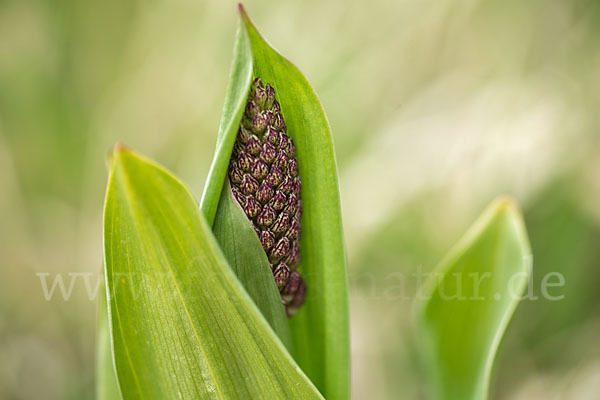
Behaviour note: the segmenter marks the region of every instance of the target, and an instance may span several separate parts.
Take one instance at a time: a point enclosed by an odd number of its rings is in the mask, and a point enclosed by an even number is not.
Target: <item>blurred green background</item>
[[[332,127],[338,159],[351,288],[353,395],[355,399],[424,398],[424,386],[415,361],[410,312],[415,283],[408,279],[405,293],[398,294],[397,274],[432,269],[486,205],[498,194],[513,194],[522,205],[534,252],[534,291],[538,294],[543,275],[556,270],[565,276],[564,300],[522,301],[499,352],[492,389],[495,399],[595,399],[600,389],[600,3],[595,0],[466,0],[277,1],[253,1],[245,3],[252,18],[272,45],[300,67],[321,97]],[[118,139],[160,162],[180,176],[199,198],[213,152],[230,63],[237,16],[235,3],[220,1],[154,1],[0,0],[0,355],[0,399],[85,399],[94,397],[95,301],[89,299],[82,275],[77,276],[68,302],[58,292],[46,302],[39,273],[48,274],[48,285],[61,273],[68,289],[71,273],[88,274],[94,287],[102,261],[102,206],[106,180],[105,156]]]

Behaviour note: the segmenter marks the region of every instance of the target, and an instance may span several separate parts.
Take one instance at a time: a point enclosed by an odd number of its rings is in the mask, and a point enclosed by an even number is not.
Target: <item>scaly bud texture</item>
[[[252,83],[245,111],[239,128],[230,163],[228,176],[232,193],[252,223],[257,234],[268,257],[273,275],[288,316],[292,316],[304,302],[306,286],[301,274],[295,270],[300,260],[299,250],[300,224],[302,209],[300,197],[301,181],[298,175],[298,167],[293,140],[287,134],[287,129],[272,87],[268,83],[264,88],[260,78],[256,78]]]

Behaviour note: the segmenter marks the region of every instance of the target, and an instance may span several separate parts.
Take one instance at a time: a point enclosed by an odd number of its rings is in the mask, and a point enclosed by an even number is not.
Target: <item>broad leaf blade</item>
[[[531,253],[522,216],[511,199],[500,199],[487,209],[465,236],[440,265],[426,285],[423,294],[424,302],[418,316],[418,335],[421,342],[424,365],[430,379],[430,387],[435,399],[462,400],[479,400],[487,398],[490,375],[494,358],[501,339],[527,282],[531,263]]]
[[[203,216],[188,189],[165,170],[119,146],[114,153],[105,204],[104,227],[105,268],[113,349],[118,380],[124,398],[182,398],[186,399],[225,398],[243,399],[254,398],[321,398],[318,392],[297,366],[248,296],[224,259]]]
[[[269,265],[268,259],[259,239],[247,217],[233,196],[228,183],[223,186],[222,194],[213,227],[214,234],[225,256],[229,260],[229,264],[258,308],[285,345],[290,349],[291,341],[287,319],[273,275]]]
[[[337,172],[332,137],[326,117],[318,97],[306,79],[297,68],[271,48],[260,36],[240,6],[242,15],[241,30],[246,31],[245,35],[238,31],[234,66],[240,67],[240,62],[246,62],[253,74],[274,87],[290,135],[293,139],[296,147],[300,178],[303,182],[301,196],[304,213],[301,221],[302,233],[300,244],[302,261],[298,269],[303,275],[307,285],[306,303],[290,321],[294,357],[303,370],[326,397],[332,399],[345,399],[350,397],[349,322],[346,261],[343,240]],[[244,107],[237,96],[227,95],[225,109],[235,103],[239,108],[237,112],[229,114],[231,118],[222,120],[217,143],[227,143],[227,149],[216,155],[208,181],[213,186],[223,185],[226,176],[227,166]],[[206,190],[202,199],[202,209],[210,221],[213,205],[218,202],[216,191]],[[246,97],[250,80],[236,84],[241,96]],[[249,46],[246,52],[239,49],[244,46]]]
[[[247,30],[240,24],[237,30],[233,61],[218,134],[215,154],[204,190],[201,208],[208,221],[213,227],[216,238],[226,258],[246,290],[287,348],[291,348],[291,340],[284,309],[270,269],[266,255],[249,221],[232,197],[229,186],[225,183],[227,171],[240,120],[243,113],[252,76],[252,60]],[[254,238],[247,235],[250,230]],[[265,268],[269,270],[268,274],[264,274]]]

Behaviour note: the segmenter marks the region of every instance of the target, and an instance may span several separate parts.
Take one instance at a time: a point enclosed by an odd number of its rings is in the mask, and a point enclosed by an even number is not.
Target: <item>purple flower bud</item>
[[[251,194],[255,193],[258,188],[259,184],[258,183],[250,174],[246,173],[245,173],[241,182],[240,187],[243,193],[247,194]]]
[[[285,133],[281,132],[279,134],[279,141],[278,146],[280,151],[286,151],[288,154],[289,156],[289,144],[288,137]]]
[[[273,114],[271,110],[265,110],[263,113],[263,117],[264,117],[267,123],[267,125],[271,124],[271,122],[273,118]]]
[[[247,216],[251,218],[255,217],[261,210],[261,206],[257,201],[252,195],[248,195],[246,199],[246,203],[243,207],[244,210]]]
[[[300,257],[299,244],[297,240],[292,243],[290,251],[287,258],[285,260],[288,265],[293,268],[294,268],[298,265],[300,261]]]
[[[239,168],[234,164],[236,163],[231,163],[234,165],[230,165],[229,174],[229,178],[231,182],[235,184],[239,184],[242,182],[243,174]]]
[[[289,175],[285,175],[283,180],[279,188],[283,193],[288,194],[292,191],[293,187],[293,179]]]
[[[236,141],[236,143],[234,145],[232,152],[233,157],[239,157],[239,155],[245,151],[245,147],[244,144],[239,141]]]
[[[254,92],[254,100],[258,106],[262,109],[264,109],[265,103],[267,98],[267,94],[265,90],[262,86],[256,86]]]
[[[239,188],[235,187],[232,187],[232,192],[234,196],[240,205],[240,206],[244,207],[246,204],[246,196],[241,192]]]
[[[279,190],[277,190],[274,196],[270,202],[269,204],[270,204],[273,209],[277,211],[281,211],[286,204],[287,203],[287,199],[285,194]]]
[[[277,155],[277,151],[275,147],[269,143],[264,143],[262,151],[260,154],[260,159],[264,162],[268,164],[270,164],[273,162]]]
[[[283,117],[281,113],[282,112],[274,112],[273,115],[272,121],[272,125],[276,130],[280,131],[284,130],[285,125]]]
[[[267,229],[264,229],[260,234],[260,240],[263,247],[267,251],[272,248],[275,242],[275,235]]]
[[[294,241],[297,238],[299,237],[301,229],[299,220],[293,217],[289,228],[287,232],[286,231],[286,235],[290,240]]]
[[[238,137],[240,142],[244,144],[248,142],[247,141],[252,133],[250,133],[252,132],[244,127],[245,126],[240,125],[240,127],[238,131]]]
[[[254,178],[260,181],[261,180],[268,174],[269,170],[268,166],[260,160],[256,160],[252,169],[251,173]]]
[[[283,236],[276,244],[271,251],[269,255],[269,259],[273,262],[277,261],[288,255],[291,245],[290,241],[287,237]]]
[[[254,158],[244,151],[239,154],[237,162],[237,166],[243,171],[247,172],[251,170],[251,169],[254,164]]]
[[[290,225],[290,219],[287,213],[281,213],[277,218],[271,227],[272,232],[277,236],[281,236],[284,232],[286,232]]]
[[[292,137],[288,137],[288,143],[289,153],[290,157],[295,155],[296,150],[293,142],[291,138]]]
[[[267,98],[266,99],[265,104],[265,108],[272,108],[273,104],[275,100],[275,92],[273,88],[268,82],[265,88]]]
[[[259,155],[262,149],[262,145],[260,139],[255,135],[251,135],[248,139],[248,140],[246,144],[246,151],[252,155],[255,156]]]
[[[274,166],[281,171],[286,171],[288,162],[288,156],[286,152],[284,151],[280,151],[277,157],[273,163],[273,167]]]
[[[284,209],[284,211],[290,215],[295,215],[298,208],[298,201],[297,197],[293,194],[291,194],[288,198],[287,204],[286,205]]]
[[[253,81],[251,85],[250,92],[250,97],[253,97],[255,92],[256,87],[263,87],[263,85],[262,81],[260,77],[256,77]]]
[[[298,271],[293,271],[290,275],[288,282],[284,288],[281,293],[283,299],[287,302],[291,302],[293,299],[302,281],[302,276]]]
[[[263,182],[259,187],[256,193],[256,197],[259,202],[263,204],[267,203],[273,196],[274,194],[274,189],[269,185],[265,182]]]
[[[275,129],[273,127],[269,126],[266,131],[265,135],[264,136],[264,141],[271,144],[271,145],[275,146],[278,144],[279,140],[279,135]]]
[[[260,112],[260,108],[254,101],[250,100],[249,102],[248,100],[245,110],[245,115],[250,119],[254,118],[255,115]]]
[[[263,133],[266,128],[268,124],[268,116],[264,115],[264,113],[257,113],[252,120],[251,127],[251,129],[253,133],[258,135]]]
[[[287,172],[288,175],[291,176],[297,176],[298,172],[298,166],[296,157],[290,157],[288,161]]]
[[[276,113],[280,113],[281,111],[279,102],[276,100],[274,100],[272,107],[273,108],[271,108],[274,114]]]
[[[275,280],[275,282],[279,290],[282,290],[285,286],[289,278],[290,274],[290,270],[288,266],[283,263],[277,265],[274,270],[273,273]]]
[[[276,214],[274,210],[268,205],[266,205],[263,209],[260,215],[258,216],[256,221],[259,226],[264,227],[268,227],[274,222],[276,218]]]
[[[283,179],[283,173],[275,167],[272,167],[270,172],[265,179],[266,182],[272,187],[278,187],[281,182]]]

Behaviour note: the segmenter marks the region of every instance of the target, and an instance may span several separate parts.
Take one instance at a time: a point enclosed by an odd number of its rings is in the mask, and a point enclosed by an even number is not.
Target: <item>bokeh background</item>
[[[565,275],[564,301],[523,301],[500,348],[492,389],[494,399],[596,399],[600,388],[600,3],[595,0],[471,0],[269,1],[248,0],[245,7],[272,45],[300,67],[321,97],[331,123],[338,158],[351,291],[353,394],[356,399],[423,399],[423,383],[415,363],[409,298],[417,289],[409,283],[404,297],[394,292],[394,274],[432,269],[491,199],[505,193],[516,196],[523,209],[534,253],[534,290],[539,295],[540,281],[547,272],[556,271]],[[105,155],[118,139],[162,163],[182,178],[199,198],[213,152],[230,63],[237,18],[235,3],[223,1],[48,0],[44,1],[0,0],[0,399],[90,399],[94,397],[96,307],[80,278],[67,302],[58,292],[46,302],[38,273],[48,273],[49,284],[59,274],[84,273],[97,280],[102,258],[101,213],[106,180]]]

